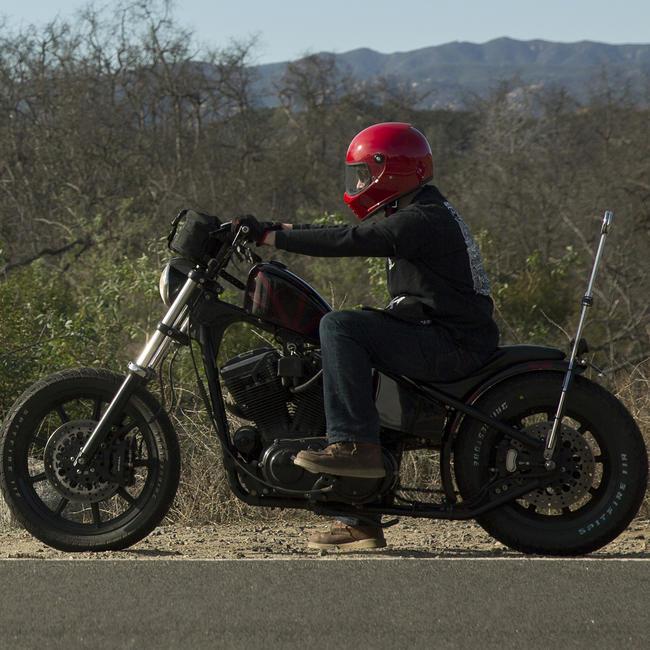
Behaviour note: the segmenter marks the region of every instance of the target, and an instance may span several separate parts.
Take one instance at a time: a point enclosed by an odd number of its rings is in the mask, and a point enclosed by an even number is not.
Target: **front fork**
[[[189,321],[188,304],[204,280],[204,274],[196,269],[189,273],[188,278],[178,295],[157,327],[156,331],[147,343],[138,358],[128,364],[128,373],[115,396],[109,405],[76,458],[74,464],[81,467],[88,465],[113,426],[118,425],[118,420],[130,399],[137,389],[148,381],[155,373],[156,369],[164,359],[173,343],[189,343]]]

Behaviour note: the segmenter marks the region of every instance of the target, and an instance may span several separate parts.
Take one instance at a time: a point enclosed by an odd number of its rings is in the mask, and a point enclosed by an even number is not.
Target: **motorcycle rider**
[[[368,127],[355,136],[347,149],[345,201],[361,222],[383,211],[385,218],[354,226],[323,226],[261,223],[248,215],[235,223],[249,225],[252,240],[291,252],[313,256],[338,257],[347,256],[386,257],[388,288],[392,299],[384,310],[346,310],[329,312],[320,322],[324,401],[329,445],[322,451],[300,451],[293,462],[310,472],[364,478],[381,478],[385,473],[379,436],[379,419],[373,396],[372,368],[383,369],[424,381],[452,381],[479,369],[495,351],[499,335],[492,313],[489,282],[476,243],[463,219],[434,185],[431,147],[423,134],[407,123],[382,123]],[[314,535],[308,542],[309,547],[348,550],[386,546],[380,520],[341,518],[328,531]]]

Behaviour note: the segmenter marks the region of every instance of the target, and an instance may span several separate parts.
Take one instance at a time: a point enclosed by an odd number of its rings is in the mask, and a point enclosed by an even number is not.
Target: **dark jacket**
[[[448,330],[460,346],[473,350],[485,351],[497,347],[499,333],[492,316],[493,309],[488,278],[484,270],[479,250],[466,224],[436,187],[429,185],[422,188],[411,203],[387,218],[355,226],[294,226],[293,230],[276,232],[276,247],[291,252],[315,256],[332,257],[354,256],[387,257],[388,288],[392,299],[386,309],[391,316],[412,322],[436,324]]]

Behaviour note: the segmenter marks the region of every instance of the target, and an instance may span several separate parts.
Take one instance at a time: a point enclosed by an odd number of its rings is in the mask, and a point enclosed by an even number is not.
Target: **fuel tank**
[[[244,309],[252,315],[316,342],[319,337],[319,324],[322,317],[331,310],[330,305],[306,282],[291,272],[281,262],[261,262],[252,268],[248,277],[244,301]]]

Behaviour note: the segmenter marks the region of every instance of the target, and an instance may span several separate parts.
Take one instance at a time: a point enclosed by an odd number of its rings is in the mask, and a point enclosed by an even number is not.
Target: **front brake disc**
[[[44,469],[48,480],[62,496],[73,502],[99,502],[111,497],[119,488],[119,484],[111,479],[109,456],[100,450],[90,464],[82,468],[74,466],[74,461],[96,426],[96,422],[91,420],[77,420],[64,423],[52,433],[47,442],[44,452]]]

